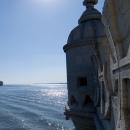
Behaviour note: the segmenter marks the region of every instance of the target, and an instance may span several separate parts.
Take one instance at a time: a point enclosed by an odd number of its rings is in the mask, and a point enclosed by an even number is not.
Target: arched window
[[[91,100],[90,96],[86,95],[85,98],[83,105],[83,106],[92,105],[93,105],[93,101]]]

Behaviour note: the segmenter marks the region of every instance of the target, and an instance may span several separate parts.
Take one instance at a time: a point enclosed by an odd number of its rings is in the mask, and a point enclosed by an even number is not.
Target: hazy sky
[[[67,38],[70,32],[77,24],[78,20],[85,8],[82,4],[82,0],[0,0],[0,79],[7,83],[26,83],[49,82],[66,82],[66,68],[65,55],[62,48],[65,43],[66,45]],[[102,10],[104,0],[99,0],[99,4],[97,6],[98,10]]]

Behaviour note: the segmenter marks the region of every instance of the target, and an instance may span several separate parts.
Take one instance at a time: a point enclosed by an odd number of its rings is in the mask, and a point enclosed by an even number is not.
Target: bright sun
[[[57,0],[37,0],[37,1],[45,3],[51,3]]]
[[[34,0],[37,2],[43,4],[54,4],[61,3],[62,0]]]
[[[45,8],[45,6],[48,7],[56,7],[62,4],[64,0],[33,0],[35,4],[38,4],[42,6],[42,4]]]

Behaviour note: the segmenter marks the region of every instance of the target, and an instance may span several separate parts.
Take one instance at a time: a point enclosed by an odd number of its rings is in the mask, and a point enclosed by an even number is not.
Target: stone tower
[[[76,130],[130,130],[130,34],[130,0],[105,0],[105,2],[102,14],[93,7],[99,1],[95,0],[84,0],[84,4],[86,7],[86,11],[84,12],[79,20],[78,26],[72,30],[69,36],[67,44],[64,47],[64,51],[66,52],[67,68],[68,92],[68,108],[65,109],[65,114],[67,119],[71,118],[75,126]]]
[[[86,6],[86,9],[82,15],[78,22],[78,26],[73,29],[70,34],[67,43],[64,47],[64,51],[66,52],[67,67],[67,71],[68,93],[68,103],[69,109],[66,109],[66,113],[65,111],[66,116],[71,118],[76,128],[76,130],[103,130],[103,127],[98,116],[96,106],[100,105],[99,104],[100,97],[99,95],[99,91],[100,87],[98,77],[98,68],[102,70],[102,65],[105,61],[105,60],[107,49],[104,48],[104,43],[107,42],[105,33],[104,26],[101,21],[101,14],[98,10],[94,8],[94,5],[99,1],[95,0],[84,0],[83,4]],[[103,49],[103,50],[100,54],[98,51],[99,49]],[[105,56],[100,56],[103,55]],[[98,110],[101,111],[103,110]]]

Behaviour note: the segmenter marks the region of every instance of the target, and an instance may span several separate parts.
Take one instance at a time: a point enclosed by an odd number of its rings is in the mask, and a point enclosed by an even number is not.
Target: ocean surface
[[[49,85],[6,85],[2,87],[0,87],[0,130],[73,130],[73,125],[71,121],[66,121],[63,112],[64,114],[64,107],[67,101],[67,94],[66,85],[60,85],[53,84]]]

